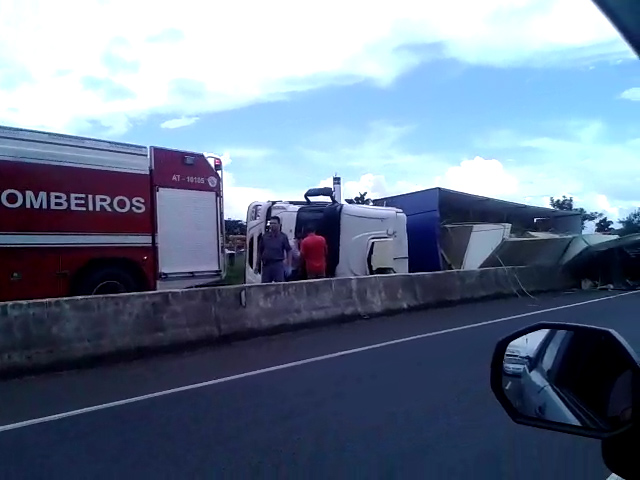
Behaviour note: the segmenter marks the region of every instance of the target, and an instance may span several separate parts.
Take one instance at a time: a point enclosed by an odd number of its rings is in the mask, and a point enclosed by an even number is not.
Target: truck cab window
[[[254,261],[254,237],[251,237],[249,241],[247,254],[248,256],[248,263],[251,268],[255,268]]]
[[[251,209],[249,217],[249,221],[254,221],[258,219],[260,214],[261,206],[262,205],[256,205]]]

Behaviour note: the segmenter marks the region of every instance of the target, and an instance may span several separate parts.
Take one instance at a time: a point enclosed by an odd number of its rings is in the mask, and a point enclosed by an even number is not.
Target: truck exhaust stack
[[[341,189],[341,178],[336,175],[338,174],[335,174],[333,178],[333,196],[335,200],[338,204],[342,202]]]

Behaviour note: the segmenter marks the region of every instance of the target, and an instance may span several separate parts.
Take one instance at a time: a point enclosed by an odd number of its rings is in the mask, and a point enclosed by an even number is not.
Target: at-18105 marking
[[[172,180],[178,182],[182,182],[204,184],[206,183],[206,179],[203,177],[186,176],[182,176],[177,174],[173,174]]]
[[[178,174],[174,174],[171,179],[175,182],[184,182],[194,184],[207,184],[213,188],[217,185],[217,180],[215,177],[211,176],[207,178],[203,177],[187,176],[183,176]]]

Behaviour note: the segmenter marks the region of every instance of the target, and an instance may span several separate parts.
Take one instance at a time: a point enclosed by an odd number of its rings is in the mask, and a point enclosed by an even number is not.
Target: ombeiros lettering
[[[113,198],[107,195],[98,195],[73,193],[69,194],[58,192],[45,192],[21,191],[14,189],[0,190],[0,207],[11,209],[25,208],[30,209],[53,210],[88,211],[90,212],[141,213],[146,211],[145,200],[141,197],[129,198],[125,196],[117,196]]]

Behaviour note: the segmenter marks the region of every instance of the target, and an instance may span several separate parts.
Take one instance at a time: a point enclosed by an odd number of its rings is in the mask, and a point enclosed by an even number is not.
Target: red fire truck
[[[219,157],[207,157],[203,154],[157,147],[150,147],[0,126],[0,301],[118,293],[149,290],[185,288],[213,283],[225,276],[224,223],[222,189],[222,163]]]

